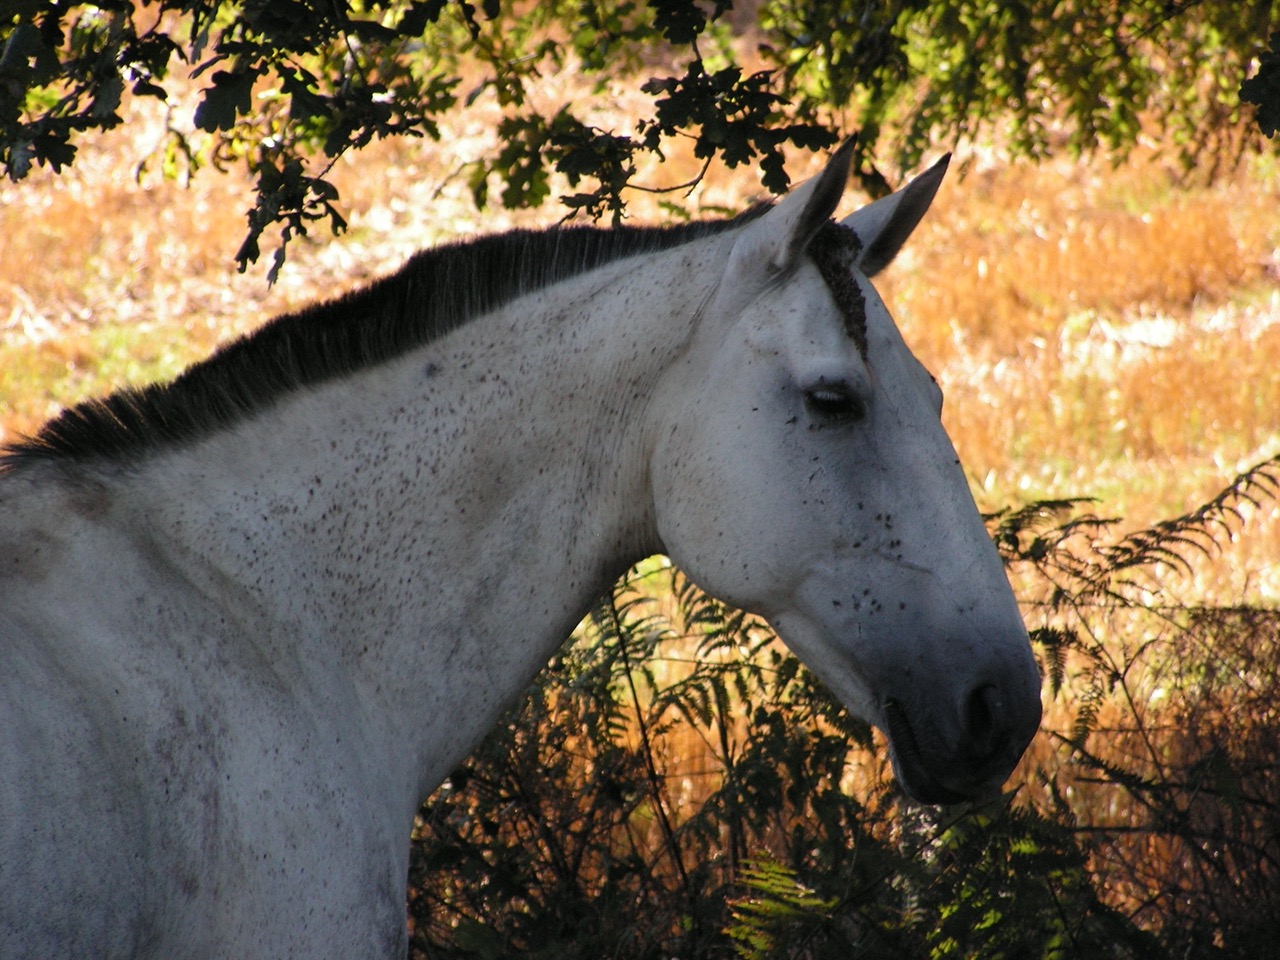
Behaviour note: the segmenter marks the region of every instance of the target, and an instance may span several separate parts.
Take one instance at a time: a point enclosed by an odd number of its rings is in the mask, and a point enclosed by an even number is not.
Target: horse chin
[[[981,798],[995,791],[984,788],[963,792],[941,781],[927,766],[920,746],[906,711],[897,701],[889,700],[884,705],[883,710],[891,751],[891,758],[896,778],[906,794],[917,802],[933,805],[952,805]]]

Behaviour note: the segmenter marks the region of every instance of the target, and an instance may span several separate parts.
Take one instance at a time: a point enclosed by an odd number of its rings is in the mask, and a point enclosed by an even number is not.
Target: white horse
[[[275,321],[168,383],[73,407],[6,452],[0,474],[0,954],[2,958],[403,957],[408,836],[421,799],[476,745],[594,602],[633,561],[665,551],[712,595],[763,615],[854,712],[887,730],[902,787],[924,801],[949,802],[993,792],[1006,778],[1039,724],[1039,677],[1018,609],[939,417],[940,389],[909,352],[868,279],[893,258],[932,201],[946,162],[837,225],[829,219],[846,185],[850,151],[839,150],[823,173],[763,213],[685,228],[517,232],[426,252],[372,287]]]

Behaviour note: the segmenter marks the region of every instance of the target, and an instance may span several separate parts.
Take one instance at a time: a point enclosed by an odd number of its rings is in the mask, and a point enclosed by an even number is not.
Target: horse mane
[[[32,435],[0,446],[0,470],[40,460],[81,462],[92,460],[123,462],[149,449],[184,444],[245,419],[291,393],[394,358],[440,338],[471,320],[519,297],[627,257],[664,250],[733,228],[759,212],[754,210],[735,219],[699,221],[668,227],[614,227],[564,226],[535,231],[521,229],[438,246],[415,254],[396,272],[336,298],[281,315],[215,351],[170,382],[128,388],[66,408]]]

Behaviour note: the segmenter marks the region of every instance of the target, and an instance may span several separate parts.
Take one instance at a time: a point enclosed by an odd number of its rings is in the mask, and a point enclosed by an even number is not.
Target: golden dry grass
[[[1042,496],[1098,495],[1101,509],[1143,524],[1194,506],[1245,466],[1280,449],[1280,226],[1275,158],[1260,158],[1211,186],[1178,177],[1156,157],[1143,155],[1116,169],[1103,162],[1006,163],[985,150],[960,148],[954,172],[910,249],[879,283],[912,345],[947,388],[946,420],[985,509]],[[416,248],[448,237],[557,220],[559,211],[475,211],[466,188],[465,165],[494,146],[493,113],[481,99],[478,110],[448,118],[443,143],[387,142],[339,163],[333,174],[352,230],[337,242],[318,235],[294,244],[280,284],[267,289],[264,265],[236,275],[232,257],[242,235],[250,185],[242,175],[200,171],[187,186],[150,173],[135,181],[135,168],[162,140],[167,116],[146,104],[141,121],[82,148],[76,167],[58,176],[40,170],[25,182],[0,184],[0,436],[33,429],[60,406],[120,384],[162,377],[274,314],[391,270]],[[1280,596],[1275,510],[1224,562],[1212,576],[1271,601]],[[761,191],[751,172],[715,169],[687,201],[692,210],[740,208]],[[643,173],[651,184],[679,183],[695,174],[700,162],[679,150]],[[636,110],[631,89],[620,82],[599,108],[606,118]],[[574,79],[552,77],[540,94],[546,110],[574,97]],[[638,221],[659,219],[661,197],[637,193],[631,214]],[[797,178],[814,169],[818,160],[798,157]]]

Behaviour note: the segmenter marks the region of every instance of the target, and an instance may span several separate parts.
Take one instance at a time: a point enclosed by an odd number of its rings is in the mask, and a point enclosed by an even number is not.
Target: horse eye
[[[862,401],[846,389],[836,386],[823,386],[806,391],[805,396],[806,405],[815,416],[824,421],[836,423],[849,423],[859,421],[865,417],[867,411]]]

